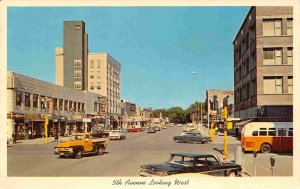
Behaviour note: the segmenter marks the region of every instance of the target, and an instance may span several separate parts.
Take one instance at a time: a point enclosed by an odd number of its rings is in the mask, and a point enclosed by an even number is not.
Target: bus
[[[260,151],[263,153],[268,153],[272,151],[284,152],[293,151],[293,122],[250,122],[245,125],[242,129],[241,136],[241,144],[244,151]]]

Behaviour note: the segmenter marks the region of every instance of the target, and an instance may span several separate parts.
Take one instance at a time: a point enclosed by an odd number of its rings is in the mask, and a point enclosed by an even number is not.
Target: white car
[[[110,132],[109,137],[110,140],[121,140],[126,138],[126,134],[123,132],[118,131],[120,130],[114,130]]]

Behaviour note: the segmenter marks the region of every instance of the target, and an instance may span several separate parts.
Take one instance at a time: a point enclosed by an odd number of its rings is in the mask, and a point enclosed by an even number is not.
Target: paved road
[[[163,129],[159,132],[151,134],[147,134],[146,132],[136,133],[128,133],[126,139],[121,141],[109,141],[108,146],[107,153],[101,156],[89,156],[81,159],[59,158],[53,154],[53,149],[56,144],[55,143],[45,144],[18,144],[8,148],[8,176],[32,176],[36,177],[43,176],[54,176],[52,177],[62,176],[138,176],[139,166],[148,163],[158,163],[166,161],[169,157],[168,153],[175,152],[183,152],[206,153],[214,154],[223,159],[223,155],[219,151],[223,150],[223,146],[220,142],[205,144],[192,144],[174,143],[172,137],[181,133],[182,128],[172,127],[167,129]],[[253,175],[251,154],[246,154],[245,159],[247,161],[244,167],[249,169],[249,175]],[[234,159],[233,152],[238,143],[234,142],[228,145],[229,155],[230,159]],[[287,175],[292,174],[292,171],[284,174]],[[261,162],[265,165],[265,160]],[[288,171],[291,170],[289,166]],[[266,175],[268,173],[262,173]]]

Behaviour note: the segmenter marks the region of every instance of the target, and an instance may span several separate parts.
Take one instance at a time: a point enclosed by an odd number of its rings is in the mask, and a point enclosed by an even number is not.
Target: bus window
[[[286,130],[284,129],[279,129],[278,132],[278,136],[286,136]]]
[[[258,136],[258,131],[253,131],[252,136]]]
[[[289,136],[293,136],[293,128],[289,128],[288,135]]]
[[[268,131],[268,136],[276,136],[276,131]]]
[[[259,135],[262,136],[267,136],[267,131],[259,131]]]

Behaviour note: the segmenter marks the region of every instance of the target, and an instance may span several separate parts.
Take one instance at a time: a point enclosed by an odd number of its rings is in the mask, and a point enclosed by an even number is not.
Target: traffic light
[[[222,110],[222,120],[224,123],[227,119],[228,115],[227,106],[225,106]]]

